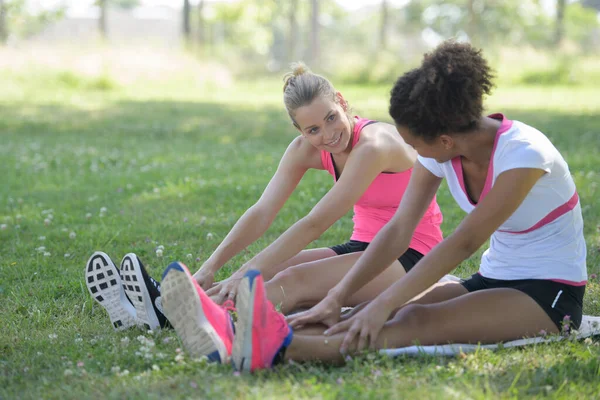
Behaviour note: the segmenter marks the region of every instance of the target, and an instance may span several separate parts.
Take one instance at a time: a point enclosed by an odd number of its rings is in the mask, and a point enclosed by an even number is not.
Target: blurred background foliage
[[[133,49],[152,47],[166,50],[183,49],[201,65],[239,79],[282,73],[292,61],[303,60],[312,68],[340,82],[363,84],[383,84],[392,82],[398,75],[417,64],[424,53],[445,38],[469,41],[482,48],[497,68],[501,80],[530,85],[540,84],[581,85],[600,81],[600,0],[369,0],[363,1],[307,0],[110,0],[0,0],[0,42],[9,49],[77,46],[82,49],[105,47]]]

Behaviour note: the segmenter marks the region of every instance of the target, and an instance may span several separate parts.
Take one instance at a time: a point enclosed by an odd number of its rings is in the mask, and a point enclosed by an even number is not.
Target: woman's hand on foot
[[[209,271],[208,269],[202,268],[194,274],[194,278],[198,283],[204,291],[207,291],[214,286],[214,272]]]
[[[341,305],[335,296],[328,295],[320,302],[309,310],[292,315],[286,318],[289,325],[294,329],[296,329],[306,325],[320,323],[330,327],[340,320],[341,309]]]
[[[240,282],[244,275],[238,276],[236,272],[233,275],[226,279],[215,284],[213,284],[211,288],[206,291],[206,294],[214,301],[218,304],[223,304],[226,300],[230,300],[234,301],[237,294],[237,290]]]
[[[346,354],[350,348],[356,346],[356,351],[361,351],[367,348],[375,349],[377,339],[384,325],[388,320],[391,313],[386,307],[378,306],[377,302],[373,301],[362,310],[355,315],[344,321],[338,323],[325,331],[325,335],[331,335],[346,332],[345,336],[340,348],[341,354]]]

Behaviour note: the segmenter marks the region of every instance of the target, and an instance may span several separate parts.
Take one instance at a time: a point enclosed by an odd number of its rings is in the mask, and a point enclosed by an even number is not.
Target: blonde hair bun
[[[283,78],[284,82],[283,90],[284,92],[292,79],[301,75],[312,73],[307,65],[300,61],[301,62],[295,62],[290,65],[291,71],[285,74]]]

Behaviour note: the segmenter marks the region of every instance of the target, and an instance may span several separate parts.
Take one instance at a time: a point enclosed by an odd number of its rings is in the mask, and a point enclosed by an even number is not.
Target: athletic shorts
[[[518,290],[524,293],[533,299],[546,313],[556,325],[561,333],[563,330],[563,325],[566,321],[570,321],[570,327],[574,329],[578,329],[582,320],[582,316],[583,298],[585,290],[585,286],[574,286],[550,280],[533,279],[513,280],[500,280],[483,277],[480,273],[475,273],[469,278],[460,283],[470,292],[487,289],[500,288],[510,288]],[[565,315],[569,317],[565,321]]]
[[[351,240],[347,242],[330,247],[338,255],[346,254],[365,251],[370,243],[355,240]],[[423,258],[423,254],[411,248],[409,248],[406,252],[399,257],[398,260],[402,265],[407,272],[414,267],[415,264],[422,258]]]

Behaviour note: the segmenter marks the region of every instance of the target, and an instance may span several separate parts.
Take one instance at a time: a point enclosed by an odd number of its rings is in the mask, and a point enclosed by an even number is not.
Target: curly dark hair
[[[441,134],[466,132],[475,128],[483,110],[483,97],[490,94],[493,87],[493,73],[479,50],[466,43],[460,43],[450,40],[442,43],[432,52],[425,55],[421,66],[406,73],[397,80],[391,92],[389,112],[397,126],[405,126],[415,135],[426,141],[430,142]]]

